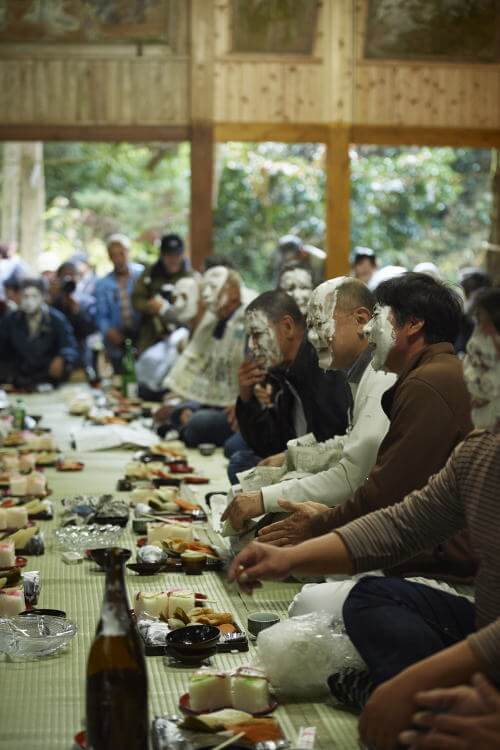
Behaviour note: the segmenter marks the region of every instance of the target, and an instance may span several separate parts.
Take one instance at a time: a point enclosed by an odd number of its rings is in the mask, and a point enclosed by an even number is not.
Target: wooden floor
[[[131,459],[131,451],[113,450],[78,455],[87,465],[81,474],[61,474],[52,469],[46,470],[56,508],[56,519],[52,522],[41,522],[46,542],[46,552],[42,557],[29,557],[28,570],[40,570],[43,577],[39,606],[64,609],[77,624],[78,632],[68,651],[44,660],[27,662],[11,661],[0,655],[0,750],[69,750],[73,736],[83,725],[86,656],[95,631],[103,593],[103,575],[90,563],[68,566],[63,564],[51,541],[51,531],[56,526],[61,497],[85,493],[114,492],[117,478],[123,475],[124,464]],[[293,742],[300,727],[315,726],[317,730],[315,749],[323,750],[350,750],[358,747],[355,716],[322,703],[286,703],[276,710],[284,731]],[[287,583],[267,584],[252,597],[243,596],[226,584],[222,576],[212,573],[188,579],[195,590],[204,590],[220,609],[232,611],[244,628],[248,611],[265,608],[273,610],[285,618],[288,604],[300,586]],[[177,700],[187,687],[190,670],[170,667],[162,657],[148,657],[150,717],[178,712]],[[34,395],[27,398],[28,412],[44,414],[43,425],[52,427],[62,449],[69,455],[69,435],[83,423],[80,418],[68,416],[64,390],[50,395]],[[207,491],[226,490],[225,460],[220,452],[209,458],[201,457],[197,451],[188,451],[189,463],[212,480],[198,492],[201,499]],[[131,573],[127,577],[127,586],[131,599],[137,590],[156,591],[176,585],[186,585],[187,579],[180,574],[162,574],[153,578],[139,578]],[[256,654],[253,644],[248,655],[227,654],[214,657],[218,667],[227,668],[251,661]],[[127,529],[120,543],[134,549],[135,537]]]

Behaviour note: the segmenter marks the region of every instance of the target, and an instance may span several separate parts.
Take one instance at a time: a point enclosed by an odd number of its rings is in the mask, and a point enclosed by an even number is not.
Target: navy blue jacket
[[[2,362],[3,378],[21,385],[26,385],[49,381],[48,369],[52,360],[57,356],[64,358],[66,374],[73,368],[78,358],[78,351],[76,341],[71,326],[63,314],[51,307],[45,307],[40,328],[35,337],[30,337],[26,316],[21,310],[10,313],[0,321],[0,357]]]

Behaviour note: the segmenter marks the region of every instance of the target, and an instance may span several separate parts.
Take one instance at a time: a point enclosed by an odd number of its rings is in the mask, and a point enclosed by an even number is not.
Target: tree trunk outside
[[[43,155],[43,142],[27,142],[23,144],[21,166],[21,202],[20,255],[34,270],[38,265],[37,260],[42,250],[44,226],[45,198],[45,189]]]
[[[21,164],[22,143],[12,142],[5,142],[3,149],[3,167],[2,172],[3,178],[1,211],[0,240],[10,245],[18,246],[19,240],[19,227]]]
[[[492,207],[491,220],[490,241],[486,255],[486,264],[488,273],[491,275],[495,286],[500,286],[500,149],[492,152],[493,175],[492,176]]]

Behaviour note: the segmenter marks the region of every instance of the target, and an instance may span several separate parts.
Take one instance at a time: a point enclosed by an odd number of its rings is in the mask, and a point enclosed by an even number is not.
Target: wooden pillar
[[[494,150],[492,153],[492,201],[491,220],[490,241],[488,245],[486,256],[486,267],[488,272],[491,276],[495,286],[500,286],[500,150]]]
[[[326,278],[349,274],[350,232],[350,170],[349,155],[350,129],[345,126],[330,126],[328,135],[326,157],[327,196],[326,201]]]
[[[0,236],[1,241],[17,246],[19,242],[19,221],[20,205],[21,183],[21,169],[22,143],[16,142],[5,142],[3,148],[2,193]]]
[[[45,191],[43,152],[43,142],[25,142],[22,147],[21,178],[20,244],[19,248],[20,254],[32,268],[37,268],[37,261],[42,249],[44,229]]]
[[[190,36],[191,43],[190,95],[191,117],[191,205],[190,228],[191,261],[195,269],[201,269],[204,258],[212,253],[213,231],[213,210],[214,156],[215,148],[213,123],[214,107],[214,0],[191,0]]]

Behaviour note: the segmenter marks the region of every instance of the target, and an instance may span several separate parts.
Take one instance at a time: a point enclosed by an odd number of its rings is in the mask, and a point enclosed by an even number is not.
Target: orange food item
[[[222,624],[217,626],[222,633],[226,633],[227,634],[237,632],[236,628],[233,624],[227,623]]]
[[[280,726],[274,718],[255,718],[250,722],[231,725],[230,730],[235,734],[245,733],[243,739],[247,740],[252,743],[256,743],[260,741],[264,741],[279,740],[283,738]]]
[[[181,498],[175,498],[174,501],[178,507],[182,509],[187,511],[190,510],[196,510],[200,507],[198,505],[185,500]]]

